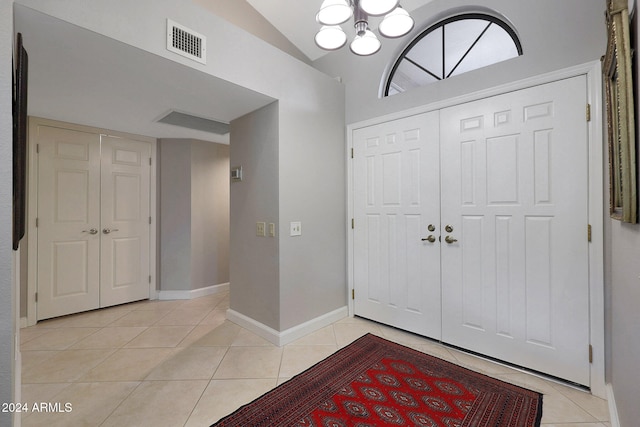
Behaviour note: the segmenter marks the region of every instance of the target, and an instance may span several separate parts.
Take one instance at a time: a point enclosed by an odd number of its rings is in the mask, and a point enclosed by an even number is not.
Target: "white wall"
[[[12,273],[12,253],[11,249],[12,235],[12,116],[11,112],[12,86],[13,24],[13,1],[0,2],[0,243],[0,299],[0,354],[0,402],[14,402],[14,381],[19,382],[19,378],[14,378],[14,332],[16,325],[14,313],[15,294]],[[12,425],[12,414],[0,411],[0,425],[5,426]]]
[[[479,3],[483,5],[469,10],[466,5],[475,3],[464,0],[435,0],[411,13],[417,24],[411,35],[396,40],[382,39],[382,50],[370,57],[356,57],[345,47],[314,62],[314,66],[333,76],[341,77],[346,86],[347,99],[346,108],[346,123],[352,123],[492,87],[548,72],[599,59],[604,52],[606,41],[604,19],[604,2],[600,0],[540,0],[536,1],[512,0],[486,0]],[[411,39],[430,26],[455,11],[481,11],[485,8],[496,11],[513,24],[519,35],[525,55],[517,58],[397,95],[382,99],[378,97],[379,89],[386,78],[385,73]]]

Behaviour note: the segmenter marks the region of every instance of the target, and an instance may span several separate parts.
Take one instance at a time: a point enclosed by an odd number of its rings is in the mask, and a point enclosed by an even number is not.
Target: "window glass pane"
[[[409,89],[425,85],[436,81],[438,80],[410,62],[406,60],[403,60],[395,71],[394,78],[391,85],[397,92],[403,92]]]
[[[448,77],[457,75],[516,57],[521,54],[519,50],[520,43],[511,32],[502,27],[503,23],[496,18],[488,15],[468,14],[450,18],[428,29],[416,43],[406,50],[397,62],[387,84],[387,96],[435,82]]]
[[[455,66],[478,38],[490,23],[489,21],[478,19],[465,19],[463,20],[455,21],[445,25],[445,53],[446,75],[448,75]]]
[[[518,51],[512,40],[510,35],[502,28],[493,24],[464,59],[452,75],[457,75],[480,68],[518,56]]]
[[[442,61],[443,57],[442,48],[442,28],[438,28],[424,37],[405,55],[409,58],[439,77],[443,79],[442,72]]]

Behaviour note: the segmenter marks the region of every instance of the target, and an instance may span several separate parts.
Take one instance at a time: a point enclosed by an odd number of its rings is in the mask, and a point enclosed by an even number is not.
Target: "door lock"
[[[445,231],[449,233],[450,233],[454,230],[452,226],[451,225],[447,225],[445,228]]]
[[[429,224],[428,228],[427,226],[428,231],[433,232],[435,231],[435,226],[433,224]]]
[[[446,243],[450,244],[454,243],[458,241],[457,239],[453,238],[450,236],[446,236],[445,239]]]

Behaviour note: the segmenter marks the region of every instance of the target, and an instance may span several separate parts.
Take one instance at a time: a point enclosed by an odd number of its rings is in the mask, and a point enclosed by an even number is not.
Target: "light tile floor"
[[[544,393],[543,425],[547,427],[610,427],[607,402],[584,392],[466,354],[420,337],[358,318],[346,318],[281,348],[226,320],[228,294],[218,294],[187,301],[146,301],[44,321],[21,330],[22,368],[22,401],[31,405],[37,402],[71,404],[71,412],[26,413],[22,420],[23,426],[207,426],[323,359],[360,336],[368,332],[498,378]]]

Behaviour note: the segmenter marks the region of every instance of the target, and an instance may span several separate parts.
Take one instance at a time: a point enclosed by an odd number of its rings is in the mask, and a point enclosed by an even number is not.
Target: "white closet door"
[[[38,126],[36,136],[39,148],[38,165],[38,283],[37,316],[38,320],[99,308],[100,216],[100,144],[99,135],[47,126]]]
[[[150,164],[151,147],[149,143],[42,125],[37,128],[38,158],[38,285],[37,316],[38,320],[149,298],[150,250]]]
[[[587,232],[588,222],[588,144],[585,114],[586,98],[586,78],[581,76],[441,110],[442,226],[451,225],[452,232],[443,231],[442,262],[443,341],[581,384],[589,385],[589,293]],[[446,244],[445,236],[458,241]]]
[[[149,219],[150,205],[150,166],[151,148],[149,143],[102,135],[101,178],[102,185],[101,202],[101,267],[100,306],[104,307],[137,300],[149,298],[149,244],[150,228]]]
[[[439,219],[438,112],[432,112],[361,129],[354,132],[354,267],[355,314],[437,339],[440,337],[440,259],[438,240]],[[425,240],[431,235],[434,241]]]

